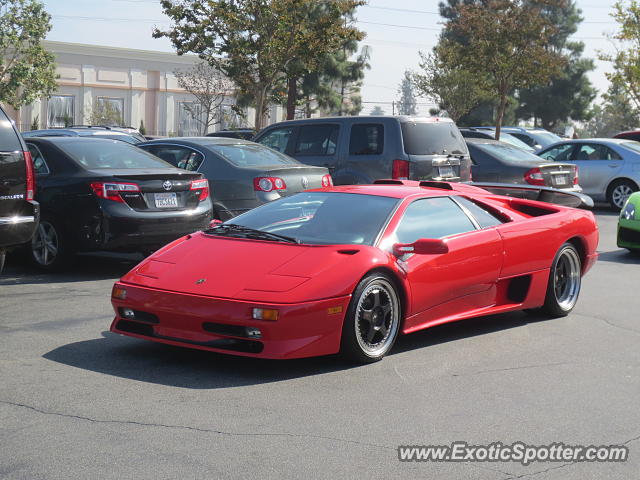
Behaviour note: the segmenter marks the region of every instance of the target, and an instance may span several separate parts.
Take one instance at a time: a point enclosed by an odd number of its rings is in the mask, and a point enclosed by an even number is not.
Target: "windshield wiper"
[[[300,241],[292,237],[264,231],[232,223],[228,224],[225,223],[209,229],[205,231],[205,233],[214,235],[225,236],[233,236],[242,238],[246,238],[281,241],[299,244]]]

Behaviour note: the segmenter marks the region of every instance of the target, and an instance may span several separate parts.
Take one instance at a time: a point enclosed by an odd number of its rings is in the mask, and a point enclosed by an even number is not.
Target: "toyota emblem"
[[[171,190],[173,185],[171,181],[167,180],[168,181],[163,182],[162,187],[167,191]]]
[[[301,180],[303,188],[306,189],[307,189],[309,185],[309,181],[308,181],[307,177],[303,176]]]

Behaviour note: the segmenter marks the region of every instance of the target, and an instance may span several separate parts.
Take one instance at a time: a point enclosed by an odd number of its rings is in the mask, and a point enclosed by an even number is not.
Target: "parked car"
[[[174,166],[202,173],[208,179],[212,189],[212,197],[215,218],[225,220],[263,204],[307,189],[333,185],[327,168],[305,165],[292,158],[259,144],[240,139],[219,137],[183,137],[151,141],[137,146],[157,156]]]
[[[110,328],[113,332],[172,345],[255,357],[284,359],[341,353],[358,362],[374,362],[389,352],[399,334],[409,333],[450,321],[524,309],[539,309],[550,317],[566,316],[575,306],[580,292],[581,278],[597,260],[598,229],[592,212],[529,200],[495,195],[485,190],[461,183],[396,181],[391,184],[341,186],[308,191],[263,206],[186,239],[180,239],[146,259],[114,285],[111,299],[116,314]]]
[[[276,123],[264,129],[255,137],[255,141],[291,156],[304,163],[328,168],[335,184],[369,184],[378,179],[384,178],[426,180],[470,181],[471,162],[466,145],[455,123],[449,118],[396,116],[353,116],[345,117],[302,119]]]
[[[518,127],[508,126],[503,126],[501,129],[501,134],[506,133],[512,135],[536,150],[543,148],[553,143],[559,142],[563,139],[553,133],[541,128]],[[473,127],[478,129],[491,130],[495,131],[495,127]]]
[[[581,188],[578,184],[578,168],[573,164],[548,161],[521,149],[500,141],[485,139],[468,138],[466,141],[473,161],[472,175],[475,182],[493,182],[536,185],[581,192]]]
[[[30,240],[38,226],[39,218],[39,204],[34,200],[35,188],[35,179],[31,155],[14,125],[0,106],[0,273],[3,268],[7,250],[11,249]]]
[[[631,131],[627,131],[621,132],[613,136],[613,138],[629,140],[638,141],[640,141],[640,130],[633,130]]]
[[[536,153],[545,160],[576,164],[579,168],[580,182],[584,192],[596,201],[606,201],[614,208],[621,209],[630,194],[637,190],[640,183],[640,143],[633,141],[621,139],[581,139],[577,140],[568,140],[554,144]]]
[[[215,132],[209,133],[205,136],[216,137],[237,138],[246,140],[250,140],[257,134],[256,130],[252,129],[231,129],[227,130],[222,130]]]
[[[636,253],[640,253],[640,191],[630,195],[621,211],[618,223],[617,234],[617,245],[630,251]]]
[[[32,261],[41,268],[54,270],[65,266],[75,253],[100,250],[148,252],[182,236],[209,226],[212,210],[208,183],[202,174],[178,169],[150,154],[127,143],[113,140],[70,137],[33,137],[25,141],[33,158],[37,181],[36,199],[40,202],[42,210],[40,226],[28,248]]]
[[[111,127],[85,126],[72,126],[74,127],[44,129],[22,132],[22,136],[25,138],[58,136],[75,137],[84,137],[108,139],[113,139],[132,144],[134,145],[146,140],[145,138],[139,135],[134,136],[125,132],[112,129]]]
[[[470,128],[461,128],[460,131],[462,135],[465,139],[469,138],[490,139],[495,140],[495,130]],[[501,133],[500,141],[521,149],[531,153],[535,152],[535,149],[531,147],[517,138],[507,133]]]

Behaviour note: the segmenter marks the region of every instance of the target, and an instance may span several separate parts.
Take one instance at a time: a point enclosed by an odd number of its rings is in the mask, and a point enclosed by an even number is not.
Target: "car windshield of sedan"
[[[82,166],[89,169],[104,168],[124,169],[153,168],[175,168],[157,157],[127,143],[114,140],[96,139],[88,141],[73,141],[57,142],[56,146]]]
[[[529,162],[542,162],[543,160],[539,157],[527,151],[508,144],[490,143],[485,144],[474,144],[478,149],[482,150],[501,161],[510,162],[518,162],[522,161]]]
[[[371,195],[352,194],[335,192],[303,192],[259,207],[223,223],[222,226],[231,224],[246,227],[264,232],[290,237],[298,243],[323,245],[340,244],[351,244],[372,245],[400,199],[395,198]]]
[[[298,161],[281,153],[258,144],[240,144],[228,145],[208,144],[207,148],[237,166],[242,167],[271,166],[278,165],[299,165]]]

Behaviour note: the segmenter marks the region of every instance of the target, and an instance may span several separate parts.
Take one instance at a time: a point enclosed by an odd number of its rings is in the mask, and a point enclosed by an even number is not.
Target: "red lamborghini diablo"
[[[125,335],[180,346],[257,357],[285,359],[339,353],[361,362],[378,361],[391,349],[398,335],[461,319],[523,309],[539,309],[550,316],[565,316],[574,308],[580,291],[581,278],[597,260],[598,231],[592,212],[524,199],[497,195],[475,186],[434,182],[385,181],[380,184],[331,187],[303,192],[265,205],[209,229],[180,238],[144,260],[113,286],[112,301],[116,315],[110,331]]]

